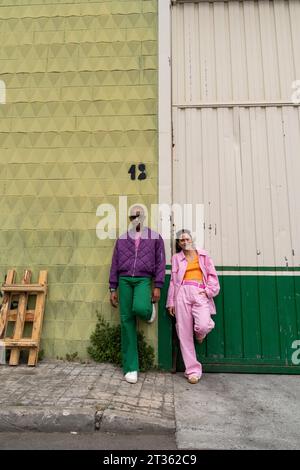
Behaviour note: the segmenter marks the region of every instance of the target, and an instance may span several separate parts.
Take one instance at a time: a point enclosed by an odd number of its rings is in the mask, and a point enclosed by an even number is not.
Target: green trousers
[[[139,366],[137,340],[137,331],[136,318],[137,316],[146,321],[150,319],[152,314],[152,305],[151,300],[152,296],[151,285],[151,278],[145,277],[131,277],[119,276],[119,299],[121,326],[121,344],[123,369],[124,373],[139,370]]]

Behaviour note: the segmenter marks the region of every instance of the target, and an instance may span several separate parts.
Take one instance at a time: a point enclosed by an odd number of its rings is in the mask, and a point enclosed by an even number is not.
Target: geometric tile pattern
[[[118,322],[118,313],[109,306],[108,275],[114,241],[98,241],[95,230],[99,219],[96,215],[97,206],[102,203],[117,204],[119,195],[128,195],[128,203],[139,202],[149,206],[157,201],[157,8],[157,0],[115,0],[98,2],[80,1],[63,3],[57,0],[0,0],[0,80],[5,81],[7,104],[0,106],[0,211],[1,217],[0,240],[0,282],[9,268],[16,268],[19,277],[25,268],[32,270],[34,275],[47,268],[49,288],[42,337],[41,347],[48,357],[65,357],[66,353],[78,352],[80,357],[85,357],[90,333],[94,329],[97,311],[102,313],[110,322]],[[147,163],[147,180],[131,182],[128,171],[132,163]],[[156,346],[155,326],[147,329],[148,340]]]

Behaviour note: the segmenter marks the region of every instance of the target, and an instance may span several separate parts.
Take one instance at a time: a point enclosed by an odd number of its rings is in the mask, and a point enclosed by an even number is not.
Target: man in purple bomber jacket
[[[120,237],[115,244],[112,260],[109,282],[111,295],[110,300],[113,307],[117,307],[120,301],[121,337],[121,342],[123,369],[126,381],[130,383],[136,383],[139,367],[137,343],[136,317],[138,316],[149,323],[153,322],[155,318],[155,304],[160,298],[160,290],[163,286],[165,275],[165,256],[164,243],[161,236],[147,227],[142,226],[145,218],[143,207],[135,206],[131,209],[129,217],[133,227]],[[119,297],[116,291],[119,287]]]

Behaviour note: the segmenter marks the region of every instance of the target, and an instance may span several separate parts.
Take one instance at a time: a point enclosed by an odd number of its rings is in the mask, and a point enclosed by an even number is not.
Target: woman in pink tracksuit
[[[217,274],[212,260],[204,250],[199,250],[194,248],[191,233],[187,230],[182,230],[177,233],[176,246],[177,253],[173,255],[172,259],[171,278],[166,305],[171,315],[176,317],[176,327],[177,333],[180,343],[180,347],[185,367],[185,375],[190,383],[194,384],[198,382],[202,374],[202,369],[201,364],[197,360],[194,343],[193,333],[195,333],[196,340],[201,343],[209,332],[213,329],[215,324],[211,317],[216,313],[215,305],[213,299],[219,292],[220,288]]]

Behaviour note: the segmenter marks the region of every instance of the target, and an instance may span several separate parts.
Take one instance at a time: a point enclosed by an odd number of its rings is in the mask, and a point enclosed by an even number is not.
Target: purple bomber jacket
[[[145,277],[149,277],[153,278],[155,287],[163,287],[165,276],[165,252],[163,238],[158,234],[147,227],[143,227],[141,234],[141,238],[137,251],[135,247],[134,231],[131,230],[120,236],[115,245],[112,260],[109,279],[110,288],[117,288],[118,284],[119,276]]]

